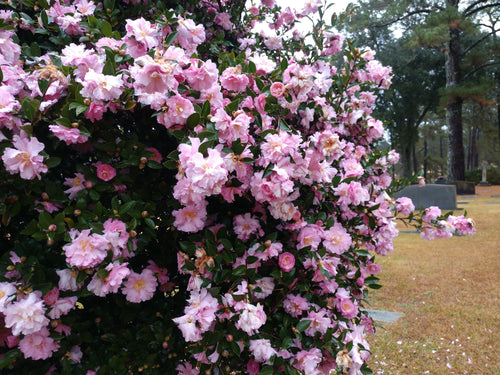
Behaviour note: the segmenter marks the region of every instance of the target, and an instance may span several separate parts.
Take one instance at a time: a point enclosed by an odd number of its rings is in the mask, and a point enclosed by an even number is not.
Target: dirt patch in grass
[[[372,347],[372,356],[369,363],[375,374],[472,374],[477,375],[500,374],[500,267],[500,197],[491,197],[500,194],[500,186],[476,187],[476,197],[458,197],[458,202],[468,201],[470,203],[457,205],[463,207],[476,223],[477,232],[474,236],[455,237],[447,240],[423,241],[417,233],[402,233],[396,240],[394,253],[379,259],[382,269],[380,276],[383,289],[370,292],[369,308],[402,312],[405,316],[394,323],[385,323],[369,341]],[[453,214],[462,215],[464,210],[457,210]]]

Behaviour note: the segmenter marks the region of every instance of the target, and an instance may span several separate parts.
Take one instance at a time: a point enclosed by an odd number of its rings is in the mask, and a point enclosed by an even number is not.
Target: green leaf
[[[45,163],[49,169],[57,166],[61,163],[62,159],[58,157],[49,157],[45,162]]]
[[[98,28],[99,23],[98,22],[97,18],[91,15],[89,15],[88,18],[89,25],[93,28]]]
[[[364,256],[370,256],[370,253],[366,250],[360,249],[362,250],[357,250],[356,253],[357,255]]]
[[[165,40],[165,45],[167,46],[171,45],[174,41],[178,34],[177,30],[176,32],[169,34],[169,35]]]
[[[210,114],[210,110],[211,110],[210,106],[210,102],[207,100],[206,100],[203,105],[202,109],[201,110],[201,116],[205,118]]]
[[[280,68],[283,72],[284,71],[287,69],[288,65],[288,61],[287,59],[283,59],[280,64]]]
[[[114,8],[115,4],[115,0],[104,0],[104,6],[105,10],[110,9],[112,11]]]
[[[109,276],[109,272],[106,269],[102,268],[96,273],[97,278],[98,277],[104,279],[108,277]]]
[[[89,195],[91,199],[95,201],[99,201],[100,200],[100,196],[98,192],[96,190],[92,189],[90,190],[89,191]]]
[[[70,110],[74,109],[76,113],[76,116],[78,116],[83,113],[87,111],[88,107],[88,106],[85,105],[77,102],[73,102],[69,104],[69,108]]]
[[[136,203],[136,201],[130,201],[121,206],[119,210],[119,214],[122,215],[128,212]]]
[[[233,247],[231,242],[229,242],[231,241],[225,238],[223,238],[220,240],[224,248],[224,249],[229,250],[233,249],[231,248]]]
[[[77,285],[84,281],[86,279],[87,275],[84,271],[79,271],[77,276],[76,279],[76,283]]]
[[[47,229],[49,225],[53,223],[52,217],[48,212],[44,211],[42,211],[39,215],[39,224],[41,228]]]
[[[102,71],[104,75],[115,75],[116,72],[115,65],[114,61],[108,59],[105,64]]]
[[[173,160],[169,160],[162,163],[164,167],[170,170],[176,170],[177,168],[177,161]]]
[[[110,23],[105,20],[101,20],[101,31],[104,36],[107,37],[111,38],[112,36],[112,27]]]
[[[286,131],[291,131],[290,127],[288,125],[285,120],[281,119],[280,118],[279,126],[280,124],[280,129]]]
[[[365,283],[369,285],[372,284],[377,284],[380,280],[380,279],[374,276],[370,276],[366,278],[365,279]]]
[[[21,109],[24,114],[29,121],[32,122],[38,110],[40,105],[40,101],[35,99],[33,100],[27,97],[26,96],[22,103]]]
[[[200,114],[195,112],[188,117],[186,121],[186,125],[189,129],[193,129],[198,125],[200,124],[200,120],[201,118]]]
[[[163,168],[162,164],[157,162],[153,160],[148,160],[147,164],[146,164],[149,168],[154,169],[161,169]]]
[[[226,112],[230,114],[238,110],[238,105],[239,107],[240,100],[234,100],[226,106],[225,107]]]
[[[5,353],[4,354],[0,359],[0,368],[4,368],[9,366],[15,361],[17,357],[21,356],[21,351],[17,349],[12,349]]]
[[[247,271],[246,267],[243,265],[241,265],[232,271],[232,274],[237,277],[244,275]]]
[[[185,241],[180,241],[179,244],[180,248],[185,252],[192,253],[196,250],[196,246],[193,242]]]
[[[272,366],[265,366],[260,370],[259,375],[271,375],[275,374],[274,369]]]
[[[303,332],[304,331],[311,325],[311,321],[309,320],[302,320],[297,324],[296,328],[299,332]]]
[[[145,218],[144,220],[147,226],[153,229],[155,228],[155,224],[153,220],[150,218]]]

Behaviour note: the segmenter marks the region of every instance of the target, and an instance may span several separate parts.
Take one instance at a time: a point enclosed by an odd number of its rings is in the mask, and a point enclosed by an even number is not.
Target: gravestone
[[[456,187],[456,194],[459,195],[474,195],[475,193],[475,186],[473,182],[465,181],[459,181],[461,180],[452,182]]]
[[[406,187],[395,194],[395,198],[404,197],[411,198],[417,210],[421,208],[425,209],[431,206],[436,206],[443,210],[453,210],[457,209],[456,192],[456,185],[428,184],[424,186],[412,185]]]
[[[490,185],[487,180],[487,169],[488,163],[487,161],[483,161],[482,164],[482,181],[477,185],[480,186],[490,186]]]

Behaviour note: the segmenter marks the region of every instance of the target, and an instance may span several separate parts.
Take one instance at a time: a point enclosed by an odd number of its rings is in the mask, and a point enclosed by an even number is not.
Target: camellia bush
[[[390,254],[396,233],[396,215],[419,228],[426,239],[475,232],[471,219],[442,214],[435,206],[417,214],[410,200],[389,197],[398,187],[388,171],[399,155],[374,147],[384,132],[382,123],[370,116],[378,93],[390,85],[392,71],[375,60],[373,51],[359,49],[333,32],[324,20],[325,5],[315,0],[305,1],[303,9],[282,9],[269,0],[247,5],[241,0],[158,1],[120,0],[90,1],[11,0],[2,2],[0,13],[0,253],[0,369],[13,374],[368,374],[369,347],[365,336],[373,332],[373,323],[364,309],[369,287],[379,288],[375,256]],[[317,20],[307,38],[296,26],[302,17]]]

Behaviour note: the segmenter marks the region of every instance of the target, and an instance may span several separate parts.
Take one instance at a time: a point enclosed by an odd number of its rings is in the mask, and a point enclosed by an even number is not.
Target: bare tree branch
[[[484,5],[480,7],[475,9],[471,9],[469,12],[465,11],[462,13],[464,17],[467,17],[473,14],[486,9],[498,6],[500,6],[500,2],[496,2],[496,3]],[[485,2],[486,1],[481,1],[481,2]],[[470,6],[468,9],[471,8]],[[476,2],[479,3],[481,3],[480,2]]]
[[[425,13],[428,14],[433,12],[433,10],[429,9],[417,9],[417,10],[407,13],[395,19],[394,19],[382,24],[376,23],[378,24],[371,24],[366,27],[380,28],[385,27],[386,27],[395,23],[399,22],[416,14],[421,14]]]
[[[464,15],[468,13],[470,11],[477,5],[479,4],[488,2],[488,0],[477,0],[466,8],[463,12]]]
[[[477,72],[478,71],[483,69],[489,66],[500,65],[500,62],[489,62],[491,63],[486,63],[481,65],[464,75],[463,80],[465,80],[470,76]]]
[[[490,32],[479,39],[477,40],[465,50],[464,51],[461,55],[464,56],[468,53],[474,48],[492,35],[494,34],[498,31],[500,31],[500,29],[498,29]]]

